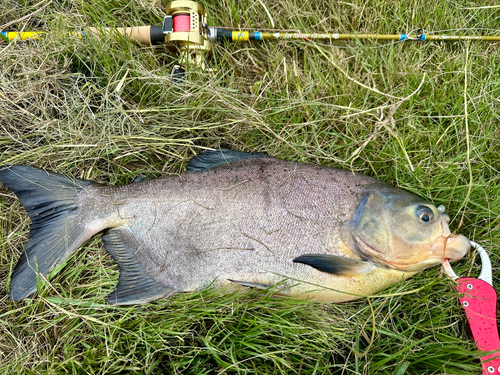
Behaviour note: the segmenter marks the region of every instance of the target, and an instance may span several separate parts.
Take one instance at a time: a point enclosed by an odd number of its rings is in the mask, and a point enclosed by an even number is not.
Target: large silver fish
[[[443,211],[413,195],[364,175],[321,166],[284,161],[261,154],[250,154],[226,150],[205,152],[189,161],[188,173],[121,186],[108,186],[64,176],[25,166],[13,166],[0,168],[0,180],[17,195],[32,220],[29,241],[13,273],[10,285],[10,299],[21,300],[36,291],[37,272],[45,277],[95,234],[103,231],[104,247],[120,268],[118,288],[109,296],[109,303],[132,304],[144,303],[176,293],[202,289],[210,285],[230,289],[246,287],[267,288],[274,286],[277,293],[321,301],[342,302],[373,294],[430,266],[440,264],[444,259],[457,260],[463,258],[471,245],[464,235],[452,235],[448,227],[449,217]]]

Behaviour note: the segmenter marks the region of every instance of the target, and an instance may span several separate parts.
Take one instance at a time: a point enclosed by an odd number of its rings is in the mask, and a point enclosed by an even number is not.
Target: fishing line
[[[178,14],[180,15],[175,15],[173,18],[173,31],[175,32],[190,31],[191,25],[190,15],[188,14]]]

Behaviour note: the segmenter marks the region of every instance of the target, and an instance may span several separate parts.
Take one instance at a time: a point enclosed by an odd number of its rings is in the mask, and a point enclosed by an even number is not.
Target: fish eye
[[[420,217],[422,221],[427,222],[430,220],[430,215],[429,215],[426,213],[422,214],[421,213]]]
[[[429,221],[433,220],[434,216],[432,210],[429,208],[425,206],[419,206],[417,209],[417,215],[419,219],[425,222],[429,222]]]

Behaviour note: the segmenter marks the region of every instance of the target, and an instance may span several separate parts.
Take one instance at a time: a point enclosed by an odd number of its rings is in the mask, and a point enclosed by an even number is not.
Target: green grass
[[[495,284],[500,286],[500,197],[499,193],[500,145],[500,60],[498,43],[467,42],[445,43],[340,43],[341,48],[321,46],[306,41],[216,45],[209,72],[190,70],[183,85],[174,85],[169,77],[177,58],[172,52],[140,46],[118,37],[79,39],[68,33],[85,27],[160,24],[166,2],[110,0],[19,1],[5,0],[0,3],[0,25],[15,21],[8,30],[51,30],[50,38],[1,46],[0,53],[0,164],[26,164],[108,184],[129,184],[139,173],[154,177],[183,172],[187,160],[205,148],[226,147],[238,150],[263,152],[284,159],[339,167],[365,173],[447,207],[454,229],[484,246],[491,254]],[[104,302],[118,280],[118,269],[104,251],[99,238],[85,245],[49,284],[41,285],[38,297],[13,304],[6,296],[8,278],[28,238],[29,219],[13,195],[0,187],[0,372],[31,374],[110,374],[114,373],[231,374],[468,374],[481,372],[474,345],[468,337],[464,318],[451,282],[434,267],[369,299],[335,305],[313,303],[255,293],[227,294],[212,290],[179,295],[142,306],[116,307]],[[476,8],[472,1],[441,2],[287,1],[205,1],[211,25],[271,28],[270,14],[276,28],[308,31],[400,33],[422,27],[429,31],[456,29],[455,34],[495,34],[500,24],[500,8]],[[453,267],[459,275],[478,275],[479,269],[474,252]]]

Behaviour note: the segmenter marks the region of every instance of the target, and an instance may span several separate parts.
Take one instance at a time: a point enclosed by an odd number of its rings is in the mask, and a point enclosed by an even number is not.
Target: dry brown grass
[[[476,43],[400,43],[375,49],[376,44],[344,43],[342,50],[302,42],[216,45],[211,72],[190,71],[183,85],[173,84],[170,74],[176,58],[163,50],[139,46],[117,37],[80,39],[68,33],[92,25],[159,24],[164,5],[157,1],[5,1],[0,4],[0,25],[13,21],[8,29],[52,31],[45,39],[0,46],[0,165],[25,164],[110,184],[129,184],[139,173],[152,177],[182,172],[188,159],[205,148],[227,147],[239,150],[265,152],[280,158],[342,167],[366,173],[446,206],[453,219],[452,227],[470,237],[490,250],[495,276],[499,259],[499,94],[500,88],[498,44]],[[373,313],[367,300],[335,306],[262,298],[255,294],[222,296],[212,291],[180,296],[135,308],[118,308],[105,304],[104,298],[115,286],[118,271],[96,240],[84,247],[35,299],[17,303],[8,302],[6,292],[8,277],[27,240],[29,219],[13,195],[0,186],[0,370],[6,373],[309,373],[466,374],[478,370],[453,289],[437,269],[427,271],[373,299]],[[471,28],[470,34],[498,28],[498,8],[468,9],[470,2],[350,2],[316,1],[258,2],[224,0],[206,3],[212,24],[270,28],[270,15],[277,28],[323,31],[404,32],[421,26],[429,30]],[[478,274],[471,257],[455,267],[460,274]],[[371,340],[373,318],[377,325],[371,350],[358,360],[350,348],[365,349]]]

